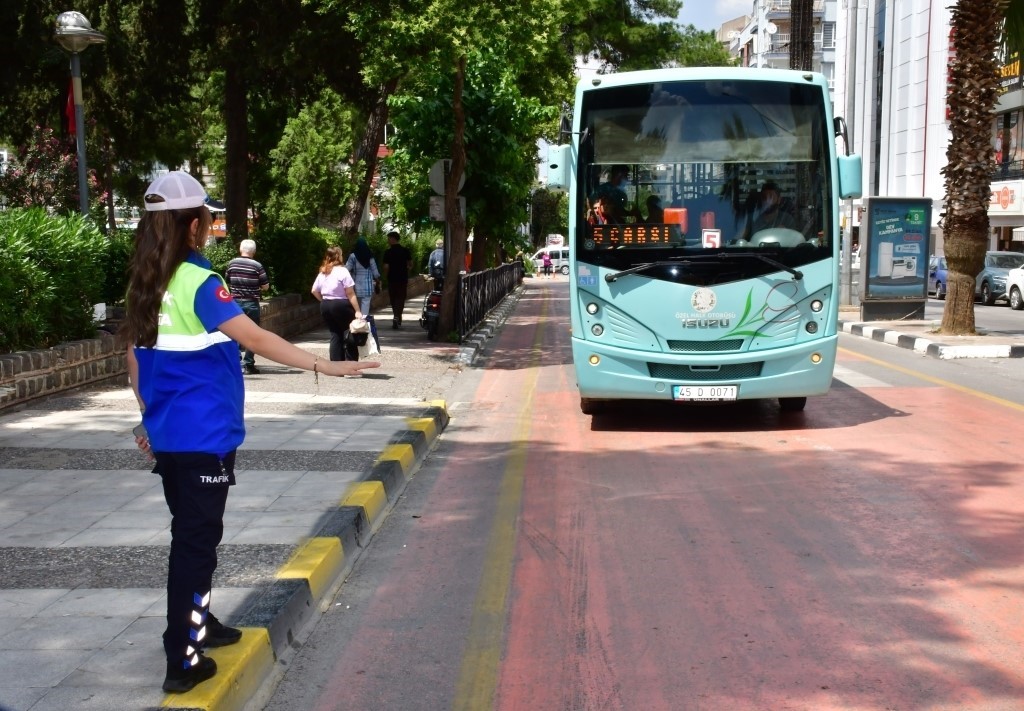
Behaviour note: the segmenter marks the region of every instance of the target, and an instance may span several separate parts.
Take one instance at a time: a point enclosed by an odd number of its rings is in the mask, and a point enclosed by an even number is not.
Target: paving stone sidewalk
[[[313,374],[256,359],[260,374],[245,376],[247,438],[237,457],[236,485],[229,496],[211,608],[226,623],[244,626],[243,644],[210,651],[220,668],[217,676],[185,695],[168,696],[160,690],[165,668],[161,637],[164,626],[166,570],[170,520],[158,478],[135,446],[130,430],[140,419],[129,387],[110,385],[43,400],[0,414],[0,704],[2,711],[135,710],[161,707],[222,709],[241,708],[273,672],[275,656],[297,640],[320,605],[336,588],[392,501],[448,421],[443,395],[495,326],[515,306],[516,294],[464,345],[430,342],[418,324],[421,297],[407,302],[402,329],[392,330],[390,309],[377,314],[383,366],[358,378],[313,378]],[[299,346],[327,358],[328,332],[323,328],[292,339]]]

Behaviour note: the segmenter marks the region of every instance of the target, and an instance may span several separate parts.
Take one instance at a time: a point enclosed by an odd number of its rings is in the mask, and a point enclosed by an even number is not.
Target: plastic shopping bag
[[[374,339],[372,335],[368,337],[363,345],[358,346],[359,358],[363,360],[376,355],[380,354],[375,337]]]

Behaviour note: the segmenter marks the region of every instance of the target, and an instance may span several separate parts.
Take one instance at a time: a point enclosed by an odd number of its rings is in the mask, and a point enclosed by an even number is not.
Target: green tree
[[[337,223],[343,206],[356,187],[348,162],[352,153],[353,137],[351,112],[344,106],[338,94],[327,89],[317,101],[302,109],[296,117],[288,121],[279,145],[269,154],[272,161],[271,175],[279,189],[269,200],[268,209],[275,223],[291,227],[329,226]]]
[[[675,60],[681,66],[687,67],[708,66],[733,66],[738,62],[723,46],[716,37],[714,32],[698,30],[692,25],[680,28],[680,45],[675,54]]]
[[[136,195],[141,192],[139,177],[156,161],[178,166],[186,153],[187,133],[181,130],[182,116],[188,115],[189,93],[181,88],[190,86],[192,56],[180,48],[192,46],[191,26],[183,3],[156,3],[149,0],[83,0],[75,6],[107,37],[107,42],[80,53],[87,124],[86,133],[87,162],[100,179],[95,187],[107,199],[108,223],[113,211],[112,195],[115,190]],[[0,47],[0,92],[6,99],[0,103],[0,134],[15,146],[29,143],[34,125],[46,126],[62,137],[68,136],[66,109],[69,83],[69,57],[53,40],[55,18],[69,7],[53,0],[11,0],[0,5],[0,21],[19,30]]]
[[[62,139],[51,129],[35,125],[35,130],[10,159],[8,169],[0,173],[0,203],[8,207],[40,207],[61,215],[77,214],[79,209],[79,190],[76,153],[73,140]],[[97,184],[95,172],[90,170],[87,178],[93,189],[90,194],[98,201]]]
[[[551,191],[544,189],[537,189],[532,196],[531,227],[530,232],[533,245],[541,244],[544,237],[548,234],[561,234],[566,235],[568,230],[567,195],[562,192]]]

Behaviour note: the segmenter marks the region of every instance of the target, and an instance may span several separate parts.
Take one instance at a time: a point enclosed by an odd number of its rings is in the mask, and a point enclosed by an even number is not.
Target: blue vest
[[[219,331],[208,332],[196,314],[195,300],[200,287],[212,276],[219,278],[226,295],[227,287],[217,273],[186,261],[175,272],[163,297],[159,315],[157,340],[153,348],[134,347],[139,366],[139,392],[146,406],[143,419],[153,450],[159,452],[199,452],[223,455],[236,449],[244,441],[244,390],[237,343]]]

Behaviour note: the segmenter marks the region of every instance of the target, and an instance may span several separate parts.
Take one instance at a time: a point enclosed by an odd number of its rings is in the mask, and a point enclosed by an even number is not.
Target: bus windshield
[[[644,276],[707,284],[750,278],[782,268],[796,273],[799,266],[835,256],[830,162],[832,133],[818,86],[745,79],[696,82],[672,81],[587,90],[580,108],[580,166],[574,247],[578,261],[622,271],[644,265]]]

